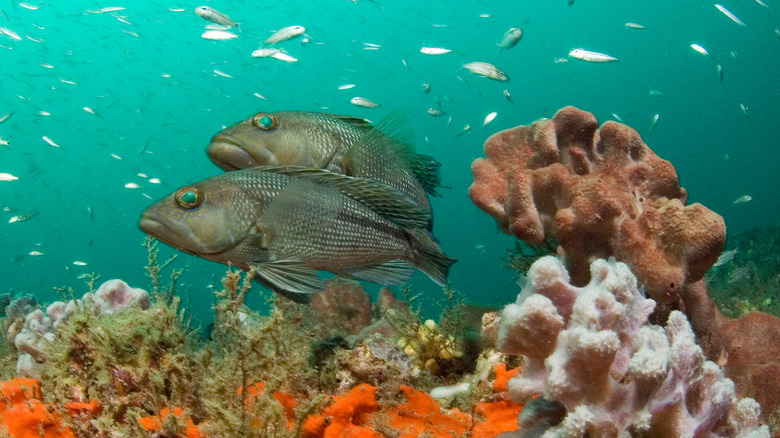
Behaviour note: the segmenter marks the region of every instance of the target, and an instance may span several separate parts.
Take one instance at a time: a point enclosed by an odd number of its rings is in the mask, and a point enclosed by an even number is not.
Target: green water
[[[378,120],[395,108],[403,108],[410,118],[419,151],[436,157],[443,165],[444,196],[433,200],[437,235],[448,254],[460,260],[451,270],[451,283],[471,300],[503,306],[517,295],[512,273],[500,265],[513,239],[497,232],[493,220],[474,206],[465,194],[472,178],[469,167],[491,133],[553,115],[561,106],[574,105],[595,114],[601,122],[617,116],[636,129],[657,153],[675,165],[692,202],[700,202],[724,216],[731,232],[776,224],[780,125],[780,37],[777,0],[766,0],[767,8],[752,0],[724,0],[724,4],[747,25],[741,28],[709,3],[696,1],[636,2],[577,0],[570,8],[566,0],[451,2],[322,0],[318,1],[173,3],[118,0],[112,3],[32,0],[25,5],[2,0],[0,25],[21,36],[22,42],[0,33],[0,114],[13,113],[0,127],[0,137],[11,144],[0,147],[0,171],[19,177],[0,186],[0,292],[33,293],[45,302],[56,298],[52,286],[71,286],[83,292],[81,274],[95,272],[104,279],[122,278],[134,286],[149,287],[141,269],[147,260],[137,222],[142,209],[178,187],[219,173],[204,153],[212,134],[258,111],[297,110],[327,111]],[[212,294],[206,286],[217,281],[225,267],[181,253],[178,263],[189,266],[182,289],[194,312],[208,318]],[[206,22],[192,11],[204,3],[240,22],[240,38],[221,42],[201,39]],[[275,30],[288,25],[305,25],[307,35],[276,45],[300,60],[296,64],[249,56]],[[476,61],[493,62],[510,76],[509,82],[498,82],[469,73],[461,64]],[[619,57],[619,63],[593,64],[566,57],[576,47]],[[520,27],[525,35],[516,47],[500,52],[496,45],[509,27]],[[442,301],[442,291],[420,273],[411,283],[433,301]],[[356,95],[381,103],[381,108],[367,109],[349,104]],[[445,47],[454,51],[437,57],[420,54],[421,46]],[[436,118],[426,114],[438,96],[447,114]],[[25,212],[40,213],[30,221],[9,223],[10,218]],[[691,49],[692,42],[703,45],[712,56],[704,56]],[[498,117],[481,129],[485,115],[496,110]],[[751,195],[750,203],[732,204],[741,195]],[[625,22],[641,23],[646,29],[626,29]],[[110,6],[126,7],[122,11],[98,13]],[[468,134],[456,136],[466,123],[473,128]],[[719,82],[716,65],[723,66],[723,84]],[[422,92],[423,82],[432,85],[429,95]],[[650,126],[654,114],[660,119],[651,133]],[[504,98],[503,89],[510,91],[514,104]],[[337,89],[347,83],[357,84],[350,90]]]

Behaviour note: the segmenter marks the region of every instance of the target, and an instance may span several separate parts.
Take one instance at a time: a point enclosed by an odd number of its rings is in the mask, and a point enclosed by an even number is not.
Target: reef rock
[[[571,437],[594,436],[672,436],[769,437],[768,427],[759,425],[760,407],[754,399],[736,399],[734,384],[715,363],[706,360],[683,313],[672,311],[665,327],[649,324],[648,319],[656,304],[637,288],[637,280],[626,264],[598,259],[591,264],[589,284],[581,288],[570,285],[569,273],[557,258],[548,256],[540,259],[530,267],[527,283],[516,302],[502,311],[497,347],[505,353],[524,355],[525,370],[508,381],[509,392],[514,401],[527,404],[520,417],[520,436],[548,436]]]
[[[629,265],[652,298],[661,303],[676,302],[683,287],[700,279],[721,253],[725,242],[726,230],[723,218],[699,204],[687,205],[687,193],[679,184],[678,176],[672,164],[658,157],[642,140],[637,132],[624,124],[608,121],[599,128],[595,116],[573,107],[567,107],[558,111],[552,119],[534,122],[531,126],[520,126],[491,135],[484,145],[485,159],[480,158],[471,163],[475,180],[468,193],[475,204],[496,219],[501,230],[537,246],[550,237],[558,241],[574,284],[582,286],[589,281],[589,266],[592,259],[613,257]]]

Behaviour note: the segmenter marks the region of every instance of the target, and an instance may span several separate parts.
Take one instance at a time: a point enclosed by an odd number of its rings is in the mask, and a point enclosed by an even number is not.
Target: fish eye
[[[181,207],[185,209],[191,209],[196,207],[200,205],[203,201],[203,195],[201,191],[197,188],[193,187],[183,187],[176,193],[175,198],[176,203]]]
[[[269,131],[277,128],[279,123],[277,117],[273,115],[263,113],[259,113],[254,116],[253,121],[254,125],[262,130]]]

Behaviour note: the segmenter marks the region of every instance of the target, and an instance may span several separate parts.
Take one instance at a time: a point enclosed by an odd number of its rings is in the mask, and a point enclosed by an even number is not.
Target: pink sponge
[[[543,414],[533,418],[535,423],[543,423],[550,436],[714,436],[731,437],[742,436],[769,437],[769,429],[758,424],[760,407],[753,399],[736,399],[733,384],[715,363],[706,360],[683,312],[673,311],[665,327],[649,324],[648,319],[656,304],[638,289],[636,279],[626,264],[598,259],[591,264],[589,284],[580,288],[569,285],[569,273],[556,257],[543,257],[533,264],[528,273],[528,282],[515,303],[504,308],[499,329],[498,347],[504,353],[525,355],[525,370],[509,381],[509,393],[516,402],[526,403],[537,397],[558,407],[560,418],[553,422]],[[538,424],[524,424],[527,430],[539,431]]]

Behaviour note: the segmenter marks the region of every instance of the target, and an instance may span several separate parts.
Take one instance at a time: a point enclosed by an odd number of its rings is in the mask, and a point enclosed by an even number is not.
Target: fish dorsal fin
[[[333,114],[328,114],[336,119],[349,124],[355,127],[362,128],[371,128],[372,126],[370,121],[366,119],[352,116],[348,116]]]
[[[415,228],[426,227],[431,219],[430,212],[422,208],[411,198],[396,188],[372,179],[352,177],[322,169],[316,169],[298,166],[260,166],[256,169],[290,176],[311,182],[319,186],[329,186],[335,188],[343,194],[361,202],[381,216],[402,228]]]
[[[360,266],[354,267],[347,270],[343,270],[341,274],[357,280],[362,280],[384,285],[394,285],[406,283],[411,277],[415,270],[415,266],[409,262],[401,260],[392,260],[378,265]]]
[[[399,188],[410,171],[427,193],[435,194],[435,187],[440,184],[439,163],[431,157],[424,155],[419,155],[414,152],[413,142],[414,136],[409,124],[408,118],[402,110],[398,109],[392,112],[364,134],[362,138],[344,154],[343,161],[348,174],[353,176],[373,178]]]

